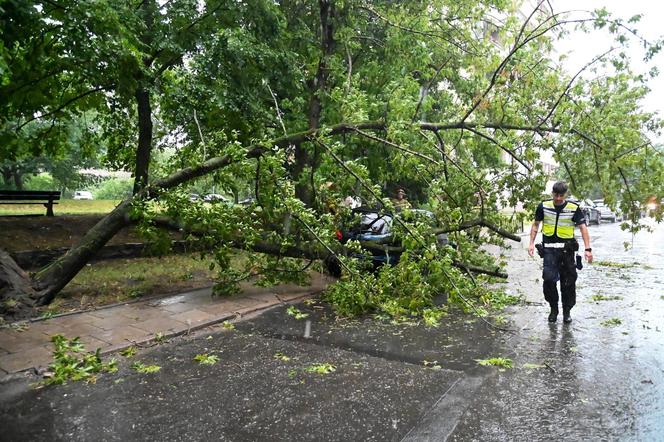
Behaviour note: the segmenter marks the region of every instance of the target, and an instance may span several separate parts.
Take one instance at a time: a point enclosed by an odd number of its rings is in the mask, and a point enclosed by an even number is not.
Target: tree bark
[[[149,168],[152,147],[153,127],[151,113],[150,92],[144,88],[139,88],[135,93],[138,107],[138,127],[139,131],[136,158],[135,170],[134,195],[148,184]]]
[[[138,118],[138,142],[135,163],[135,177],[133,193],[136,194],[147,185],[149,176],[149,169],[152,145],[153,131],[149,85],[153,82],[142,72],[138,72],[136,78],[138,85],[135,95],[137,104]],[[151,49],[153,42],[153,33],[155,16],[158,12],[158,8],[155,0],[145,0],[141,2],[141,13],[145,27],[140,37],[141,42],[147,47]],[[144,57],[143,63],[147,71],[153,62],[153,57]]]
[[[20,170],[16,165],[13,169],[13,175],[14,183],[16,190],[24,190],[23,185],[23,175]]]
[[[119,231],[128,223],[128,212],[134,199],[129,199],[124,201],[119,205],[108,215],[101,220],[75,245],[63,256],[47,267],[36,274],[34,278],[33,285],[36,291],[33,295],[36,305],[44,305],[50,303],[60,290],[67,285],[94,255]]]
[[[322,107],[322,97],[326,90],[329,76],[328,60],[333,54],[335,48],[333,18],[335,9],[333,0],[319,0],[321,48],[321,53],[316,74],[314,78],[308,82],[310,96],[308,114],[308,126],[310,130],[317,130],[320,126]],[[314,190],[311,183],[303,176],[309,170],[311,174],[316,167],[316,158],[300,144],[296,144],[295,151],[295,164],[293,170],[293,175],[296,180],[295,192],[297,197],[310,207],[312,206],[314,197]]]
[[[28,274],[19,267],[7,252],[0,250],[0,314],[9,314],[15,317],[20,318],[27,315],[24,313],[34,306],[33,296],[35,296],[35,292],[30,284],[30,279]]]
[[[2,174],[3,180],[5,186],[10,186],[12,183],[12,173],[11,169],[7,166],[8,167],[4,167],[0,168],[0,173]]]

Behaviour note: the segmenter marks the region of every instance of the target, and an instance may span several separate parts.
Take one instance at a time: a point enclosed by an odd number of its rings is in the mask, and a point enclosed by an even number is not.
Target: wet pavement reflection
[[[664,286],[664,227],[646,219],[655,231],[632,234],[620,230],[619,223],[601,225],[590,229],[595,260],[594,264],[584,266],[577,282],[577,306],[572,310],[573,324],[547,324],[546,319],[548,308],[540,292],[541,261],[535,264],[519,248],[513,252],[512,273],[517,278],[530,278],[536,281],[524,294],[532,304],[514,310],[514,323],[520,330],[502,348],[503,354],[514,359],[514,369],[497,373],[485,382],[449,439],[455,441],[478,440],[664,440]]]
[[[427,327],[417,323],[395,323],[372,317],[349,320],[336,317],[329,306],[313,298],[296,305],[305,316],[298,319],[283,305],[236,323],[233,328],[220,327],[140,350],[136,359],[162,368],[153,374],[142,374],[130,367],[134,360],[121,360],[118,373],[100,376],[97,382],[88,385],[81,382],[35,390],[29,387],[30,377],[0,385],[0,440],[158,440],[160,436],[169,440],[300,440],[481,441],[598,440],[641,441],[664,440],[664,226],[653,225],[654,231],[631,236],[612,223],[590,228],[596,262],[580,271],[572,324],[547,323],[548,307],[543,299],[541,284],[541,260],[528,257],[523,243],[505,252],[511,280],[501,288],[524,297],[525,302],[508,310],[510,333],[486,326],[486,322],[452,308],[439,327]],[[512,369],[479,366],[477,360],[504,356],[513,360]],[[193,362],[204,353],[220,357],[218,363],[206,367]],[[328,365],[335,369],[324,375],[315,370]]]

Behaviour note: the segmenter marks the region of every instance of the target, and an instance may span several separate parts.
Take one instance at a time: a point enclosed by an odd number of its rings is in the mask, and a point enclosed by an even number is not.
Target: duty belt
[[[566,244],[567,243],[563,243],[557,242],[559,243],[544,243],[542,244],[544,248],[565,248]]]

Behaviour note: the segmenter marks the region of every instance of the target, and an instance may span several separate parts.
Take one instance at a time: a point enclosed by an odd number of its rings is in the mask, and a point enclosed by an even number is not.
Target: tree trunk
[[[128,215],[133,199],[129,199],[124,201],[119,205],[108,215],[101,220],[75,245],[62,257],[49,266],[42,270],[34,277],[33,286],[36,290],[34,296],[36,305],[44,305],[50,303],[57,293],[71,281],[92,257],[119,231],[128,224]]]
[[[23,180],[22,178],[23,174],[21,173],[19,168],[15,166],[13,169],[13,175],[14,183],[16,190],[24,190],[23,185]]]
[[[21,318],[27,316],[27,311],[34,306],[34,302],[33,298],[36,294],[31,285],[30,276],[17,265],[7,252],[0,250],[0,314],[9,314],[16,318]]]
[[[12,174],[13,176],[11,169],[8,167],[2,167],[0,170],[1,175],[2,173],[3,181],[5,186],[10,186],[12,183]]]
[[[152,84],[152,80],[142,72],[139,72],[136,79],[138,84],[135,96],[137,102],[138,120],[138,142],[135,165],[135,179],[133,193],[136,194],[147,185],[149,176],[149,169],[152,145],[153,129],[149,86]],[[156,0],[145,0],[140,3],[142,19],[146,27],[139,37],[141,41],[147,48],[152,48],[155,16],[159,12]],[[143,61],[146,71],[150,68],[154,58],[145,56]]]
[[[333,54],[335,46],[334,35],[334,29],[332,19],[334,15],[334,0],[319,0],[321,45],[321,55],[315,77],[308,82],[310,93],[308,116],[309,130],[319,128],[322,109],[322,97],[326,90],[329,75],[328,68],[328,60]],[[296,181],[295,193],[297,197],[310,207],[313,203],[314,195],[313,183],[309,182],[304,175],[316,168],[316,158],[298,143],[295,149],[295,165],[293,170]]]
[[[144,88],[139,88],[136,93],[136,97],[138,108],[138,127],[139,131],[138,144],[136,155],[134,193],[135,194],[148,184],[149,168],[151,154],[153,131],[153,127],[151,115],[150,92]]]

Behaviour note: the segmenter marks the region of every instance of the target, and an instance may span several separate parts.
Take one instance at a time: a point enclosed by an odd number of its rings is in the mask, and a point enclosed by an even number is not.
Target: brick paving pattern
[[[293,302],[321,292],[331,280],[321,274],[312,274],[312,285],[304,287],[289,284],[266,288],[255,287],[248,283],[242,284],[242,294],[231,297],[212,297],[210,287],[155,300],[147,300],[129,304],[122,304],[100,309],[29,322],[25,328],[0,328],[0,376],[48,366],[52,361],[51,335],[61,334],[69,338],[79,337],[87,350],[100,349],[102,354],[110,353],[135,345],[150,342],[160,333],[165,339],[228,320],[234,320],[246,315],[284,303]]]

